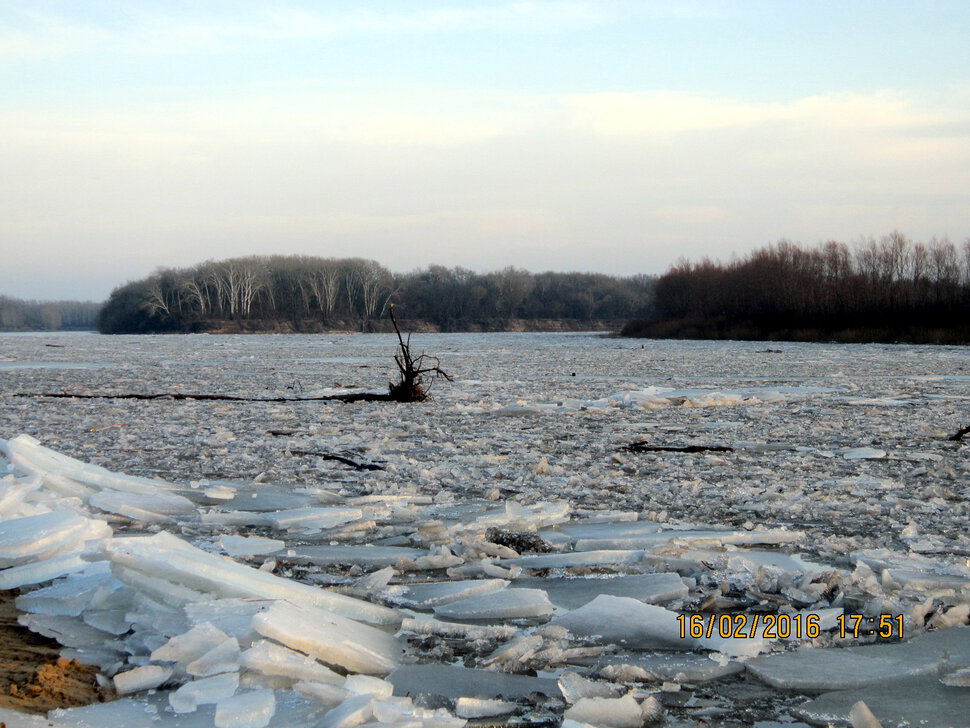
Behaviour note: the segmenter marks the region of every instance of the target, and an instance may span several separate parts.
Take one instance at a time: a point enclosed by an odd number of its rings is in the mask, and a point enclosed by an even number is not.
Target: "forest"
[[[622,335],[656,338],[725,339],[970,344],[970,238],[959,246],[945,238],[916,243],[897,231],[879,238],[864,239],[852,247],[834,240],[810,248],[784,240],[728,262],[709,260],[678,262],[655,282],[654,314],[627,323]]]
[[[387,331],[386,311],[395,302],[398,317],[410,328],[443,331],[542,329],[618,329],[625,321],[650,314],[654,278],[642,275],[623,278],[591,273],[532,273],[511,267],[486,273],[434,265],[405,274],[394,274],[376,261],[357,258],[342,259],[301,256],[253,256],[203,263],[184,269],[160,269],[149,277],[122,285],[112,292],[99,317],[98,330],[104,333],[243,331],[313,332],[326,330]]]
[[[71,330],[89,330],[94,329],[101,306],[99,303],[74,301],[45,301],[23,300],[0,295],[0,331],[48,331]]]

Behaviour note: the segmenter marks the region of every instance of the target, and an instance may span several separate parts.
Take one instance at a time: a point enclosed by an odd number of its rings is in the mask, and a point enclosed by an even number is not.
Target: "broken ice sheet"
[[[36,559],[51,555],[59,549],[74,543],[87,531],[89,520],[71,510],[54,510],[43,514],[5,520],[0,535],[0,568],[27,564]]]
[[[77,616],[82,612],[97,594],[110,592],[121,587],[121,583],[112,575],[109,566],[106,562],[99,562],[88,565],[81,571],[54,582],[49,586],[25,593],[16,598],[16,606],[21,610],[27,612]]]
[[[552,622],[567,628],[573,634],[579,637],[594,638],[599,644],[613,644],[629,649],[645,650],[656,649],[688,650],[698,647],[704,647],[724,654],[729,657],[753,656],[769,648],[770,641],[761,637],[739,638],[714,636],[695,639],[688,636],[684,624],[675,612],[630,598],[600,595],[584,606],[566,614],[555,617]]]
[[[510,582],[502,579],[481,579],[479,580],[463,580],[404,584],[393,587],[388,599],[394,603],[421,609],[428,609],[452,602],[483,596],[506,588]]]
[[[806,647],[782,654],[757,657],[747,662],[747,669],[767,684],[777,688],[813,692],[857,688],[875,684],[894,678],[920,675],[930,672],[935,673],[942,660],[942,656],[934,660],[905,661],[865,655],[838,648],[816,648]]]
[[[156,688],[168,680],[173,674],[173,669],[157,665],[146,665],[114,675],[114,685],[116,692],[120,695]]]
[[[213,704],[234,694],[239,686],[239,674],[234,671],[200,679],[185,683],[176,690],[168,694],[168,700],[173,710],[178,713],[192,713],[201,705]]]
[[[864,701],[884,728],[909,728],[913,726],[958,727],[967,725],[967,717],[970,713],[970,689],[944,686],[934,674],[915,677],[907,677],[880,683],[858,689],[847,689],[828,693],[791,709],[794,714],[813,724],[820,725],[850,725],[850,713],[857,702]]]
[[[337,564],[353,564],[369,567],[393,566],[401,559],[413,560],[428,554],[427,550],[399,546],[339,545],[329,545],[323,546],[308,545],[293,547],[293,557],[309,563],[322,565]]]
[[[88,499],[89,504],[103,511],[128,516],[134,511],[150,513],[163,516],[183,515],[196,512],[196,504],[184,497],[176,494],[166,493],[154,493],[150,494],[128,493],[113,491],[105,491],[91,495]]]
[[[633,598],[646,603],[657,603],[668,602],[685,597],[689,592],[688,586],[677,573],[666,573],[622,575],[603,578],[557,577],[516,579],[513,587],[541,588],[545,590],[554,605],[568,609],[576,609],[586,604],[600,594]]]
[[[767,684],[780,688],[810,691],[840,690],[865,687],[900,678],[929,674],[936,675],[943,665],[970,665],[970,627],[953,627],[924,633],[904,642],[856,646],[844,648],[802,648],[791,652],[755,658],[747,662],[748,669]]]
[[[253,628],[262,635],[293,649],[311,655],[326,664],[339,666],[353,672],[378,675],[387,674],[399,664],[403,650],[402,646],[393,636],[376,628],[363,624],[316,607],[298,606],[284,602],[277,602],[268,611],[257,613],[252,620]]]
[[[401,620],[393,610],[339,594],[282,578],[238,563],[228,558],[204,552],[165,532],[148,537],[114,538],[104,544],[104,554],[116,564],[218,597],[265,598],[285,599],[296,604],[324,607],[328,610],[353,619],[379,624],[396,624]],[[191,601],[204,601],[199,597]]]
[[[613,728],[640,728],[643,723],[643,717],[639,703],[629,694],[619,698],[587,697],[582,698],[566,710],[564,716],[567,719]]]
[[[220,700],[216,705],[214,724],[217,728],[263,728],[268,725],[276,710],[276,703],[274,691],[265,689],[242,693]]]
[[[318,531],[359,520],[363,517],[363,511],[358,508],[312,507],[304,507],[288,510],[276,511],[266,515],[271,524],[277,528],[292,531]]]
[[[260,537],[248,537],[237,535],[224,535],[219,540],[219,546],[224,552],[232,557],[262,555],[275,553],[285,548],[285,542],[275,539]]]
[[[280,676],[295,681],[322,682],[337,685],[343,685],[344,677],[331,670],[313,658],[303,653],[295,651],[269,640],[259,640],[249,649],[242,653],[241,662],[246,669],[270,676]]]
[[[635,680],[656,680],[672,682],[699,683],[714,680],[744,671],[745,663],[733,660],[713,659],[707,654],[692,652],[640,652],[622,651],[614,654],[608,654],[597,661],[596,668],[602,677],[620,682],[631,682]]]
[[[434,611],[437,616],[457,620],[489,620],[542,618],[552,616],[554,608],[545,591],[538,589],[504,589],[447,603],[434,607]]]
[[[843,458],[847,460],[859,460],[863,459],[868,460],[885,458],[887,454],[885,450],[869,447],[859,447],[855,448],[851,448],[840,451]]]

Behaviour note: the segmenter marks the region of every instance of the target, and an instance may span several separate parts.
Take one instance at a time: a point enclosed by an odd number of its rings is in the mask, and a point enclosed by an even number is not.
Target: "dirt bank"
[[[0,595],[0,707],[31,713],[45,714],[52,709],[84,705],[107,700],[114,697],[99,687],[96,680],[97,669],[59,657],[60,645],[54,641],[36,634],[21,626],[17,622],[18,612],[14,605],[15,591],[2,591]]]

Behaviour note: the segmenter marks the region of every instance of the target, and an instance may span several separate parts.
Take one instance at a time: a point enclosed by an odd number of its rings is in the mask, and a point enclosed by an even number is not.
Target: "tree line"
[[[91,302],[69,301],[48,301],[22,300],[0,295],[0,331],[47,331],[70,330],[93,330],[102,304]]]
[[[393,301],[400,317],[446,331],[471,330],[503,330],[517,319],[556,319],[581,323],[622,321],[649,313],[653,279],[645,275],[623,278],[587,273],[531,273],[511,267],[487,273],[435,265],[404,274],[394,274],[376,261],[359,258],[325,258],[305,256],[253,256],[201,263],[189,268],[159,270],[149,277],[122,285],[112,292],[99,317],[98,328],[104,333],[184,332],[218,330],[319,331],[334,327],[373,331]]]
[[[907,341],[917,343],[970,343],[970,239],[958,246],[945,238],[916,243],[897,231],[881,237],[864,239],[852,247],[834,240],[810,248],[783,240],[726,263],[705,258],[699,262],[680,261],[655,282],[654,315],[630,322],[623,330],[624,335],[666,338],[721,338],[765,340]]]

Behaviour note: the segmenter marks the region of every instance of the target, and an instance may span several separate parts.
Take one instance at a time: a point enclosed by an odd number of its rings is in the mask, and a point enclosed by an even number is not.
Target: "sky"
[[[104,300],[114,287],[158,270],[248,254],[289,254],[372,258],[398,273],[437,263],[486,271],[512,266],[533,271],[594,271],[622,275],[661,273],[680,257],[727,259],[784,238],[810,245],[832,239],[849,243],[898,230],[916,241],[945,236],[958,243],[970,236],[970,8],[966,0],[574,0],[278,0],[0,0],[0,294],[30,299]]]

